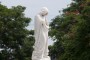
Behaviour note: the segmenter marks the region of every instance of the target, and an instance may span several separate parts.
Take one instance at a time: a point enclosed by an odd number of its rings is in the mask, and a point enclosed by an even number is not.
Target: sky
[[[39,12],[42,7],[47,7],[49,11],[49,13],[47,17],[49,24],[51,22],[54,17],[55,19],[55,16],[59,15],[59,11],[62,11],[62,9],[66,8],[68,4],[69,4],[73,1],[69,0],[0,0],[1,4],[2,4],[8,7],[9,8],[13,7],[11,6],[16,6],[20,5],[26,7],[25,13],[24,11],[26,17],[30,17],[32,20],[28,27],[26,28],[29,30],[34,29],[34,16]],[[50,38],[48,41],[48,45],[52,45],[53,43],[53,42]]]

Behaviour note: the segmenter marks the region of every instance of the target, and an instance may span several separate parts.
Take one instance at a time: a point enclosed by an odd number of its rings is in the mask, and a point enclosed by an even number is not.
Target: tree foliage
[[[61,15],[56,16],[56,18],[52,19],[52,22],[50,24],[51,28],[49,34],[55,41],[56,39],[56,41],[53,46],[52,45],[51,52],[49,53],[53,53],[54,52],[56,53],[53,54],[56,54],[56,58],[59,60],[90,60],[90,0],[73,0],[73,1],[67,8],[63,9],[63,14]],[[63,52],[59,50],[63,49]],[[55,51],[59,52],[57,54]],[[56,46],[57,48],[54,47]],[[54,51],[52,50],[54,49]]]
[[[24,11],[26,8],[22,6],[18,6],[14,7],[14,5],[12,8],[8,8],[5,6],[1,4],[0,5],[0,49],[2,49],[0,52],[0,60],[30,60],[31,58],[32,50],[33,50],[32,46],[34,42],[33,34],[33,30],[30,31],[25,28],[29,25],[29,24],[31,20],[31,18],[25,17]]]

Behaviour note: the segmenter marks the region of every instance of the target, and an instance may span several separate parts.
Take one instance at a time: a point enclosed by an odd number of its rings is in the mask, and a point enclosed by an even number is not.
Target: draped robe
[[[35,38],[35,42],[34,47],[33,45],[34,50],[32,54],[32,60],[50,60],[50,57],[48,55],[49,50],[48,49],[48,36],[49,26],[47,21],[45,17],[40,15],[41,14],[37,14],[35,17],[35,20],[34,31],[35,29],[34,34]]]

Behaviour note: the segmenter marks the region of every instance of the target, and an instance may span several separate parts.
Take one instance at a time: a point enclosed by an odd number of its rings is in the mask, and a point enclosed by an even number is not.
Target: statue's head
[[[45,7],[43,7],[40,12],[40,15],[44,16],[48,15],[48,9]]]

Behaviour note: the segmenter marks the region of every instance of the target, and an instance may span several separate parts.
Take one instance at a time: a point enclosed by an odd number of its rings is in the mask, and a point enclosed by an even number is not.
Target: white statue
[[[32,54],[32,60],[50,60],[50,57],[48,55],[49,50],[48,49],[48,37],[49,25],[46,19],[46,17],[48,13],[48,9],[45,7],[43,7],[39,13],[35,16],[35,35],[34,33],[35,38],[35,42],[34,47],[33,45],[34,50]]]

